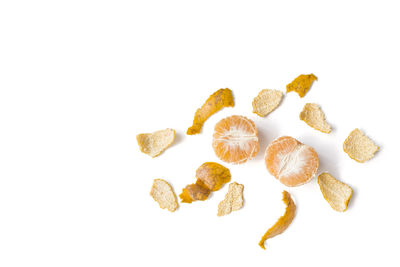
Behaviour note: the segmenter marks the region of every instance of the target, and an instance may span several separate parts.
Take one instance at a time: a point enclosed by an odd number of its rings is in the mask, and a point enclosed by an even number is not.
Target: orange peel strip
[[[295,216],[296,210],[296,206],[290,195],[287,191],[283,191],[283,201],[286,205],[286,207],[285,214],[279,218],[277,222],[270,228],[268,230],[261,239],[260,243],[259,241],[259,246],[264,249],[265,249],[265,244],[264,244],[266,240],[282,233],[287,229],[293,220]]]
[[[183,203],[191,203],[194,201],[200,200],[202,201],[207,199],[211,191],[216,191],[220,189],[223,185],[231,180],[231,175],[229,169],[217,163],[213,162],[206,162],[201,165],[196,171],[196,176],[197,180],[195,184],[188,185],[184,188],[179,196]]]
[[[206,101],[201,108],[197,109],[194,117],[193,124],[187,131],[187,135],[192,135],[200,133],[203,125],[206,120],[212,115],[218,111],[225,107],[234,107],[234,101],[232,91],[227,88],[225,89],[220,89],[212,94]]]
[[[306,75],[302,74],[303,75],[300,75],[289,84],[286,87],[286,93],[293,91],[297,92],[298,94],[301,98],[304,97],[310,88],[312,84],[317,78],[314,74],[310,74]]]

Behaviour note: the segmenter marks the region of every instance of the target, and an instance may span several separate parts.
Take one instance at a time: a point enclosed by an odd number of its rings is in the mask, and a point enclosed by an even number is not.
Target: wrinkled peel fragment
[[[293,91],[297,92],[300,97],[304,97],[310,88],[312,84],[317,78],[314,74],[304,75],[302,74],[295,79],[289,84],[286,87],[287,90],[286,91],[287,93]]]
[[[348,204],[353,192],[352,188],[346,184],[339,181],[334,177],[328,173],[321,173],[318,178],[318,183],[323,196],[333,209],[340,212],[344,212],[347,208]]]
[[[155,179],[152,186],[150,193],[154,200],[159,204],[160,208],[164,209],[168,209],[170,212],[174,212],[178,207],[178,204],[176,196],[172,188],[169,183],[164,180],[160,179]]]
[[[244,186],[235,182],[234,182],[230,184],[229,185],[229,189],[227,194],[226,195],[224,200],[219,203],[218,208],[218,216],[222,216],[230,214],[233,211],[239,210],[243,205],[243,192]]]
[[[202,106],[201,108],[197,109],[194,117],[193,124],[187,131],[187,135],[192,135],[200,133],[203,125],[206,120],[212,115],[218,111],[225,107],[234,107],[234,100],[232,92],[230,89],[226,88],[227,89],[220,89],[211,95]]]
[[[229,169],[217,163],[213,162],[206,162],[199,167],[196,171],[196,178],[198,179],[196,183],[201,185],[206,188],[212,191],[216,191],[220,189],[224,184],[230,181],[231,175]]]
[[[139,134],[136,136],[140,151],[151,156],[153,158],[159,155],[165,150],[173,143],[175,136],[175,130],[171,129],[166,129],[164,130],[160,130],[153,133],[149,133]]]
[[[230,171],[225,167],[217,163],[213,162],[206,162],[201,165],[196,171],[196,176],[197,180],[195,184],[188,185],[184,188],[179,196],[182,202],[187,203],[191,203],[198,200],[206,200],[211,192],[219,190],[224,184],[230,181],[231,177]]]
[[[182,191],[182,193],[178,196],[180,197],[182,202],[185,203],[191,203],[194,201],[200,200],[202,201],[207,199],[211,191],[207,188],[195,183],[196,184],[191,184],[186,186]]]
[[[299,116],[299,118],[305,122],[310,126],[315,129],[324,133],[330,133],[331,131],[331,126],[327,123],[325,119],[325,115],[319,105],[312,103],[306,103],[302,111]]]
[[[283,96],[282,92],[278,90],[265,89],[259,92],[259,93],[254,99],[252,103],[253,108],[253,112],[262,117],[266,116],[278,107],[281,101]]]
[[[284,215],[280,217],[276,223],[266,232],[259,243],[259,246],[264,249],[265,249],[265,245],[264,244],[266,240],[282,233],[287,229],[293,220],[295,216],[296,210],[296,206],[290,195],[287,191],[283,191],[283,201],[286,205],[286,209]]]
[[[375,145],[373,141],[362,133],[358,128],[352,131],[344,142],[343,146],[343,150],[349,155],[349,157],[361,163],[365,162],[369,160],[374,157],[375,152],[379,151],[379,147]]]

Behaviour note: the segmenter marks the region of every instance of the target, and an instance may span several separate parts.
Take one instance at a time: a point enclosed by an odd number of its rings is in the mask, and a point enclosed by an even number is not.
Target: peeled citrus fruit
[[[243,163],[255,157],[259,150],[258,131],[253,121],[243,116],[234,115],[223,119],[217,123],[214,130],[212,146],[217,156],[223,161],[228,163],[239,164]]]
[[[312,147],[308,146],[289,136],[283,136],[273,141],[267,148],[265,154],[265,161],[268,171],[283,184],[287,186],[298,186],[309,182],[315,175],[318,169],[319,163],[318,155]]]

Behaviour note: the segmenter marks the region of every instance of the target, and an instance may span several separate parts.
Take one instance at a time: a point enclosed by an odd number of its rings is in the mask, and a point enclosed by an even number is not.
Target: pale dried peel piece
[[[259,93],[254,99],[252,103],[253,108],[253,112],[262,117],[266,116],[278,107],[282,99],[283,95],[283,93],[278,90],[264,89],[259,92]]]
[[[264,244],[266,240],[282,233],[287,229],[293,220],[295,216],[296,210],[296,206],[290,195],[287,191],[283,191],[283,201],[286,205],[286,207],[285,214],[279,218],[277,222],[266,232],[259,243],[259,246],[264,249],[265,249],[265,245]]]
[[[153,158],[159,155],[165,150],[173,143],[175,136],[175,130],[169,128],[164,130],[160,130],[153,133],[149,133],[139,134],[136,136],[140,151],[151,156]]]
[[[243,205],[243,192],[244,186],[235,182],[234,182],[230,184],[229,185],[229,189],[227,194],[226,195],[224,200],[219,203],[218,208],[218,216],[223,216],[229,214],[233,211],[239,210]]]
[[[375,145],[373,141],[363,134],[360,130],[356,128],[352,131],[344,142],[343,147],[344,151],[353,159],[361,163],[365,162],[371,159],[374,155],[376,151],[378,151],[379,147]]]
[[[203,125],[206,120],[212,115],[218,111],[225,107],[234,107],[234,101],[232,91],[227,88],[225,89],[220,89],[211,95],[202,106],[201,108],[197,109],[194,117],[193,124],[187,131],[187,135],[192,135],[200,133]]]
[[[312,103],[306,103],[304,107],[301,113],[300,112],[299,118],[305,122],[310,126],[315,129],[324,133],[330,133],[331,131],[331,126],[326,122],[324,113],[323,112],[318,104]]]
[[[303,74],[299,76],[289,84],[287,85],[286,89],[287,89],[286,93],[293,91],[297,92],[300,97],[304,97],[310,88],[312,84],[317,78],[314,74],[304,75]]]
[[[318,183],[323,196],[334,210],[341,212],[343,212],[347,209],[348,203],[351,197],[353,192],[352,188],[345,184],[339,181],[328,173],[321,173],[318,178]]]
[[[153,198],[159,204],[160,208],[165,209],[165,208],[169,210],[170,212],[174,212],[178,207],[178,205],[177,198],[172,188],[169,183],[164,180],[160,179],[155,179],[152,186],[150,193],[150,194]]]
[[[198,200],[206,200],[211,192],[219,190],[224,184],[230,181],[231,177],[230,171],[225,167],[217,163],[213,162],[206,162],[201,165],[196,171],[196,176],[197,180],[195,184],[188,185],[184,188],[179,196],[182,202],[187,203],[191,203]]]

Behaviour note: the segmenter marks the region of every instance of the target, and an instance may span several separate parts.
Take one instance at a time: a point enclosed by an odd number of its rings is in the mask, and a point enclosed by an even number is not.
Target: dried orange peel
[[[300,97],[304,97],[305,95],[309,90],[312,84],[317,78],[314,74],[310,74],[306,75],[302,74],[295,79],[289,84],[286,87],[287,90],[286,91],[287,93],[293,91],[297,92]]]
[[[331,131],[331,126],[327,123],[325,119],[325,115],[319,105],[314,103],[306,103],[302,111],[299,116],[299,118],[305,122],[310,126],[315,129],[324,133],[330,133]]]
[[[276,223],[270,228],[268,230],[261,239],[260,243],[259,241],[259,246],[264,249],[265,249],[265,242],[266,240],[282,233],[287,229],[293,220],[295,216],[296,210],[296,206],[290,195],[287,191],[283,191],[283,201],[286,205],[286,209],[284,215],[280,217]]]
[[[253,113],[254,113],[262,117],[264,117],[270,113],[278,107],[282,99],[283,95],[283,93],[278,90],[264,89],[259,92],[259,93],[254,99],[252,103],[253,109]]]
[[[343,149],[349,156],[351,158],[358,162],[363,163],[373,158],[375,153],[379,150],[379,146],[375,145],[373,141],[365,135],[358,129],[354,129],[349,135],[345,141],[343,145]]]
[[[191,184],[185,187],[182,192],[179,196],[182,202],[187,203],[191,203],[198,200],[206,200],[211,192],[219,190],[224,184],[230,181],[231,177],[230,171],[225,167],[217,163],[213,162],[206,162],[201,165],[196,171],[196,176],[197,180],[195,184]]]
[[[178,204],[176,196],[170,184],[164,180],[160,179],[155,179],[152,186],[150,194],[153,198],[159,205],[161,209],[167,209],[171,212],[173,212],[178,208]]]
[[[218,111],[225,107],[234,107],[234,100],[232,92],[230,89],[226,88],[227,89],[220,89],[211,95],[202,106],[202,107],[197,110],[194,117],[193,124],[187,131],[187,135],[192,135],[200,133],[203,125],[206,120],[212,115]]]
[[[200,200],[202,201],[207,199],[211,191],[207,188],[200,185],[196,183],[196,184],[187,185],[182,191],[182,193],[178,196],[180,197],[182,202],[185,203],[191,203],[194,201]]]
[[[224,200],[219,203],[218,207],[218,211],[217,215],[220,216],[228,215],[229,214],[233,211],[239,210],[243,205],[243,194],[244,186],[235,182],[231,183],[229,186],[228,192],[225,197]]]
[[[318,178],[318,183],[323,196],[333,209],[340,212],[344,212],[347,208],[348,204],[353,192],[352,188],[346,184],[339,181],[334,177],[328,173],[321,173]]]
[[[149,133],[139,134],[136,136],[140,151],[151,156],[153,158],[159,155],[165,150],[173,143],[175,136],[175,130],[171,129],[166,129],[164,130],[160,130],[153,133]]]

